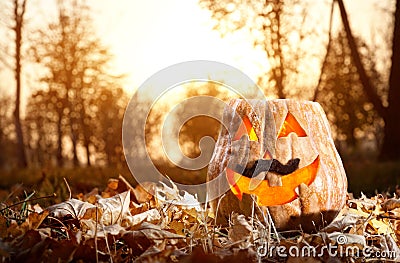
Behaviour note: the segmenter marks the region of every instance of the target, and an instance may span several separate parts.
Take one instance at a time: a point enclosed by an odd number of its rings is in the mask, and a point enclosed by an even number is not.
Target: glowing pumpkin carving
[[[330,223],[345,204],[347,189],[347,181],[343,166],[334,145],[326,117],[319,103],[289,100],[250,101],[251,105],[242,100],[233,100],[225,110],[224,115],[224,123],[229,123],[230,127],[222,130],[217,142],[208,172],[209,181],[217,176],[225,176],[230,189],[222,199],[212,202],[212,206],[215,210],[219,201],[217,222],[224,223],[233,211],[247,215],[251,214],[252,200],[250,194],[254,196],[259,206],[268,208],[276,226],[281,229],[296,229],[300,228],[305,231],[313,231]]]

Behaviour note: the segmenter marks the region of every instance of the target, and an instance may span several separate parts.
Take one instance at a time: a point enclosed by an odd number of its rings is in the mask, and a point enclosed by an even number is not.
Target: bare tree
[[[50,90],[55,90],[62,107],[60,111],[59,126],[58,130],[62,133],[61,137],[68,136],[72,146],[72,159],[75,166],[79,165],[78,154],[78,147],[83,145],[86,155],[86,164],[91,165],[90,138],[94,135],[90,125],[90,120],[94,118],[92,108],[93,98],[99,90],[113,81],[119,81],[106,73],[106,67],[111,58],[107,48],[103,47],[92,26],[90,8],[84,2],[74,1],[58,1],[58,15],[56,21],[50,23],[47,27],[40,29],[32,44],[32,54],[40,64],[46,68],[48,72],[41,80],[48,84]],[[58,156],[62,151],[62,140],[58,140]]]
[[[14,166],[16,162],[15,153],[16,144],[14,138],[15,131],[15,127],[13,117],[12,107],[14,103],[13,97],[2,94],[0,96],[0,150],[1,148],[0,155],[0,168],[9,168]]]
[[[387,114],[385,119],[384,140],[381,151],[380,156],[383,159],[390,159],[388,160],[400,159],[400,123],[398,119],[398,115],[400,111],[400,38],[400,0],[396,0],[396,8],[394,16],[394,25],[392,47],[392,63],[389,80],[389,88]]]
[[[270,65],[270,69],[259,77],[259,83],[270,95],[272,94],[279,98],[284,98],[290,96],[304,96],[304,88],[299,94],[298,89],[304,82],[304,75],[308,75],[309,70],[304,70],[308,64],[309,58],[318,56],[317,52],[313,53],[307,46],[306,42],[312,39],[314,44],[320,38],[316,35],[316,31],[312,24],[308,20],[306,5],[297,0],[250,1],[228,0],[200,0],[200,5],[212,11],[212,16],[217,22],[217,27],[222,33],[231,32],[243,29],[248,30],[253,37],[254,46],[260,47],[265,52],[266,58]],[[298,80],[303,78],[303,82]]]
[[[64,162],[62,154],[63,149],[62,145],[63,129],[62,121],[65,120],[63,116],[64,104],[56,89],[49,89],[48,91],[40,90],[32,94],[28,100],[25,121],[27,129],[27,146],[30,151],[32,163],[36,163],[40,166],[54,163],[54,160],[60,168]]]
[[[380,127],[381,119],[373,108],[372,104],[368,99],[363,89],[348,43],[345,32],[341,29],[336,35],[332,37],[329,50],[326,57],[322,71],[323,77],[320,82],[316,99],[324,108],[336,134],[336,140],[339,146],[346,146],[341,149],[343,153],[352,153],[356,150],[370,138],[372,142],[378,142],[380,138]],[[371,50],[360,38],[356,38],[356,43],[367,52],[360,54],[363,61],[374,60],[374,56]],[[374,70],[375,64],[369,63],[366,69],[369,75],[374,75],[377,82],[380,78],[379,73]]]
[[[386,160],[396,160],[400,159],[400,137],[398,136],[400,133],[400,123],[398,120],[398,114],[400,111],[400,80],[399,78],[400,72],[400,0],[396,0],[396,9],[394,15],[394,24],[392,46],[392,63],[389,80],[388,106],[385,105],[377,93],[377,88],[372,83],[369,76],[368,76],[361,60],[359,52],[351,30],[343,0],[334,0],[338,3],[343,24],[351,51],[351,53],[366,94],[376,110],[383,119],[385,123],[383,144],[380,153],[380,158]]]
[[[20,114],[21,102],[21,73],[22,69],[21,60],[21,49],[23,40],[22,35],[24,23],[24,17],[26,10],[27,0],[18,1],[20,0],[14,0],[13,13],[14,26],[12,28],[15,34],[15,78],[16,84],[15,107],[14,113],[15,125],[15,130],[17,138],[18,147],[17,151],[18,161],[18,165],[21,167],[27,167],[28,165],[25,150]]]

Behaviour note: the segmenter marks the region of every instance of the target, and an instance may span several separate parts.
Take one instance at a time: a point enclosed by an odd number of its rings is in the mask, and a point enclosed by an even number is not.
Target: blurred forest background
[[[86,191],[95,186],[105,185],[108,178],[121,174],[133,180],[125,163],[121,139],[122,120],[129,97],[123,86],[124,72],[116,75],[110,67],[113,55],[101,39],[93,26],[93,10],[86,1],[70,0],[57,2],[53,22],[26,29],[29,22],[26,15],[29,0],[8,0],[0,2],[2,40],[0,44],[0,72],[5,69],[12,70],[15,85],[7,86],[13,95],[0,94],[0,187],[7,192],[18,182],[30,187],[47,187],[42,193],[66,193],[62,177],[66,177],[75,191]],[[367,41],[358,35],[350,24],[352,14],[348,13],[342,0],[331,0],[330,26],[308,22],[310,1],[284,0],[263,1],[213,0],[199,0],[199,7],[210,11],[216,29],[223,36],[242,30],[249,31],[254,47],[263,51],[270,67],[256,80],[268,98],[295,98],[313,100],[321,103],[331,124],[337,147],[343,159],[348,176],[350,192],[373,194],[375,190],[393,192],[400,183],[400,43],[400,0],[391,1],[390,8],[380,10],[390,23],[386,31],[375,34]],[[158,135],[169,105],[165,102],[155,105],[147,121],[146,133],[149,152],[160,171],[179,182],[197,183],[205,181],[206,168],[188,173],[175,167],[159,152]],[[199,142],[205,134],[217,138],[220,127],[215,120],[197,116],[182,127],[179,139],[184,153],[191,158],[200,155]],[[211,95],[226,100],[231,97],[223,88],[213,84],[199,86],[187,84],[182,98],[198,95]],[[36,79],[28,83],[23,81],[24,68],[36,68]],[[311,73],[309,63],[316,60],[319,68]],[[27,95],[26,105],[20,102]],[[146,102],[136,101],[139,105]]]

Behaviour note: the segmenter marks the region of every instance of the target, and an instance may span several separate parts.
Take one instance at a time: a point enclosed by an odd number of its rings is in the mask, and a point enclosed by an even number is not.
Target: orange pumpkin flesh
[[[319,155],[311,164],[299,169],[292,173],[281,177],[282,182],[282,186],[270,186],[268,180],[262,180],[257,188],[250,190],[249,187],[251,179],[233,171],[233,170],[227,168],[226,172],[228,181],[230,184],[232,192],[241,200],[242,198],[242,193],[253,194],[257,196],[258,205],[263,206],[272,206],[285,204],[296,199],[298,196],[295,190],[302,182],[308,186],[315,180],[319,166]]]

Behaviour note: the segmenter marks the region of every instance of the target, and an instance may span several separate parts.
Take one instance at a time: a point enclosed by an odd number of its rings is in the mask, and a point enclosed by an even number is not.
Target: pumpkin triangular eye
[[[290,133],[294,132],[299,137],[306,137],[307,135],[303,128],[301,126],[293,115],[289,112],[288,113],[282,126],[278,134],[278,138],[285,137],[289,135]]]
[[[252,125],[252,124],[247,116],[244,116],[240,125],[233,139],[233,141],[240,140],[241,137],[245,134],[246,134],[249,136],[249,140],[252,141],[258,141],[258,138],[256,134]]]

